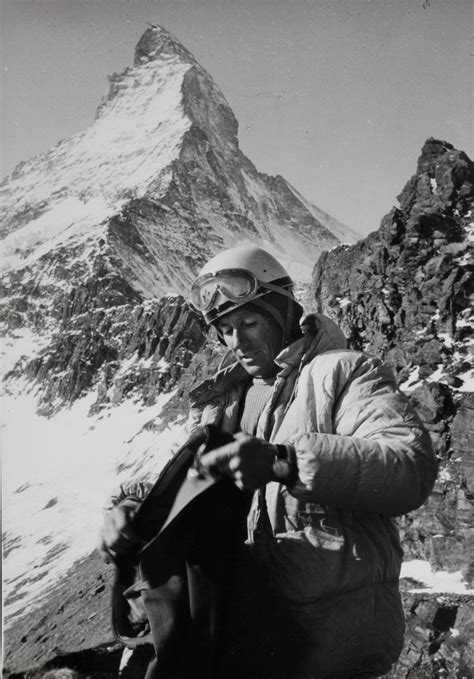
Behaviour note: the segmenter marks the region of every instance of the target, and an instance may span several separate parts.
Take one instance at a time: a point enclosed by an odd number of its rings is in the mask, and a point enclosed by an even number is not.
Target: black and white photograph
[[[11,679],[474,679],[474,338],[473,281],[474,202],[472,38],[473,0],[1,0],[1,240],[2,673]]]

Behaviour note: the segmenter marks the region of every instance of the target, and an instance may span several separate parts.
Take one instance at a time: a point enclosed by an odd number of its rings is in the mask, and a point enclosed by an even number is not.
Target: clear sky
[[[422,144],[430,135],[446,140],[472,156],[472,119],[473,115],[470,35],[473,9],[472,0],[2,0],[2,95],[2,176],[9,174],[17,163],[50,148],[56,142],[86,128],[92,121],[101,98],[108,89],[106,75],[132,64],[134,47],[149,22],[161,24],[179,38],[220,86],[240,123],[240,146],[261,172],[283,175],[313,203],[364,234],[378,227],[382,216],[390,210],[405,182],[413,174]]]

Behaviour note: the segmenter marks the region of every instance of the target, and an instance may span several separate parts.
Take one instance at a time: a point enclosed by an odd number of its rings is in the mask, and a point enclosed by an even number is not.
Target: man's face
[[[283,334],[281,329],[273,320],[258,312],[244,306],[221,317],[217,322],[218,328],[226,344],[234,353],[238,361],[252,377],[268,378],[274,375],[279,370],[273,361],[283,347]]]

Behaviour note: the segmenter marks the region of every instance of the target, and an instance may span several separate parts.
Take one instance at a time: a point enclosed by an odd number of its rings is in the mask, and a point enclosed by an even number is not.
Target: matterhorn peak
[[[196,63],[194,56],[169,32],[164,28],[155,24],[150,24],[150,28],[147,29],[141,37],[136,47],[135,52],[134,65],[139,66],[150,61],[162,58],[166,56],[179,56],[184,62]]]
[[[281,259],[298,281],[308,280],[320,252],[337,244],[340,240],[354,242],[352,232],[306,201],[285,179],[261,174],[239,148],[237,120],[219,87],[185,47],[164,28],[152,25],[144,32],[136,48],[134,65],[109,77],[111,89],[99,108],[97,118],[87,130],[61,142],[47,152],[22,164],[0,186],[3,208],[4,268],[15,275],[17,288],[20,280],[35,278],[38,292],[47,279],[47,299],[58,309],[55,292],[62,298],[78,285],[81,276],[90,276],[95,258],[107,255],[110,265],[137,294],[154,298],[169,293],[185,293],[204,260],[226,247],[248,243],[260,244]],[[55,261],[61,261],[61,281],[56,276]]]

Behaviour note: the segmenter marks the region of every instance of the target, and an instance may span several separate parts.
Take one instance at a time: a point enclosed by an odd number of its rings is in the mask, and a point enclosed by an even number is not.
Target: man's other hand
[[[230,443],[202,455],[199,462],[203,472],[213,474],[220,473],[232,478],[240,489],[253,490],[276,478],[273,467],[276,455],[276,446],[264,440],[240,432],[235,434],[235,440]]]
[[[106,511],[104,518],[104,522],[101,529],[98,550],[106,562],[116,561],[117,557],[123,556],[132,553],[138,549],[143,542],[133,531],[131,527],[131,522],[134,514],[140,504],[137,500],[130,498],[122,501],[121,503]]]

